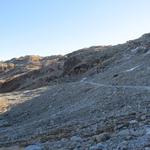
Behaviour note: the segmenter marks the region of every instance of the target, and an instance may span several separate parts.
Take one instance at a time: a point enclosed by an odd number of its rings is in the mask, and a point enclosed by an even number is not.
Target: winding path
[[[126,88],[137,89],[141,89],[150,90],[150,86],[139,86],[125,85],[110,85],[97,83],[90,81],[83,81],[83,83],[91,84],[96,86],[103,87],[109,87],[122,88]]]

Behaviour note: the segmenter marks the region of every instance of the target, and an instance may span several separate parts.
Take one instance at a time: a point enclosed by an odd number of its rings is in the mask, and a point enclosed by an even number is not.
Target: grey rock
[[[100,143],[99,143],[95,145],[90,147],[89,150],[107,150],[107,149],[106,145],[104,145]]]
[[[99,134],[92,137],[94,141],[95,140],[97,142],[104,142],[108,140],[109,138],[110,140],[111,135],[110,137],[110,133],[101,133],[103,134]]]
[[[80,142],[82,141],[82,138],[78,136],[74,136],[70,138],[71,141]]]
[[[43,150],[41,146],[37,145],[30,145],[26,147],[25,150]]]
[[[117,150],[128,150],[128,143],[129,142],[125,141],[121,143],[120,143],[117,148]]]

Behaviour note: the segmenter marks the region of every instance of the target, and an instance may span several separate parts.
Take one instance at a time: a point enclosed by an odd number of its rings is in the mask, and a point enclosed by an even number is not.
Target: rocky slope
[[[39,150],[59,150],[121,150],[149,150],[150,148],[150,99],[150,81],[149,77],[150,73],[150,34],[146,34],[138,39],[126,42],[127,43],[114,46],[99,46],[82,49],[64,56],[42,57],[28,56],[10,60],[2,63],[14,64],[14,67],[5,69],[0,73],[0,105],[1,109],[0,122],[0,150],[12,149]]]
[[[63,61],[62,63],[63,56],[53,56],[49,57],[31,56],[24,56],[26,57],[15,58],[11,60],[4,62],[6,64],[11,64],[14,66],[13,68],[7,67],[4,71],[0,72],[0,92],[10,92],[16,90],[27,89],[31,89],[36,88],[47,85],[49,83],[56,83],[57,78],[62,74],[62,69]]]

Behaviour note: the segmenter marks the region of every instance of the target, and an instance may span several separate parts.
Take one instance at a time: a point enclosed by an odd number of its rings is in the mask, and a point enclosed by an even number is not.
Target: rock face
[[[15,65],[14,68],[3,70],[0,74],[0,104],[1,108],[0,121],[0,148],[6,150],[7,148],[20,147],[23,149],[30,149],[59,150],[57,149],[67,150],[71,149],[78,150],[146,150],[150,149],[150,80],[150,34],[146,34],[138,39],[126,42],[127,43],[114,46],[97,46],[79,50],[64,56],[38,57],[28,56],[10,60],[2,63],[11,63]]]
[[[11,63],[2,63],[1,61],[0,66],[0,72],[7,71],[5,70],[10,70],[15,68],[15,64]]]
[[[63,71],[63,61],[62,63],[63,56],[39,57],[41,56],[24,56],[26,57],[15,58],[11,60],[5,62],[5,64],[10,64],[16,67],[11,67],[11,68],[7,65],[8,67],[1,72],[0,73],[0,92],[10,92],[15,90],[26,89],[31,89],[36,88],[50,84],[54,84],[58,81],[57,80],[61,75]],[[5,68],[3,64],[1,68]]]

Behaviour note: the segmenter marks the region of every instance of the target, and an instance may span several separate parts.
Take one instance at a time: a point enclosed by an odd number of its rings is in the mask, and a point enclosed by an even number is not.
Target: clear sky
[[[82,48],[97,45],[113,45],[118,43],[122,43],[128,40],[136,38],[142,35],[142,34],[150,32],[150,0],[0,0],[0,60],[9,59],[9,58],[32,54],[41,55],[43,56],[57,54],[65,54],[72,51]]]

